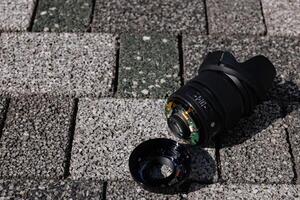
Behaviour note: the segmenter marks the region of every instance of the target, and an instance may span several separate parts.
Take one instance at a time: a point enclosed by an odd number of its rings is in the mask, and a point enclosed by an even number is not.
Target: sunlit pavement
[[[0,5],[0,193],[0,199],[185,199],[300,199],[300,60],[300,1],[252,0],[248,1],[230,0],[164,0],[143,1],[131,0],[79,0],[75,1],[53,0],[1,0]],[[273,87],[263,102],[257,106],[251,115],[244,118],[224,136],[217,137],[212,145],[206,148],[194,147],[192,153],[192,172],[189,179],[194,182],[185,193],[167,195],[150,193],[139,187],[131,178],[128,167],[128,158],[135,146],[148,139],[162,137],[178,140],[168,130],[164,112],[165,99],[187,81],[197,74],[197,70],[206,54],[215,50],[230,50],[241,62],[259,53],[267,56],[275,66],[277,74]]]

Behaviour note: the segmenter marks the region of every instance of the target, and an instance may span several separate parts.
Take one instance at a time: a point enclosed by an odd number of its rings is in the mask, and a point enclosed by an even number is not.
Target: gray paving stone
[[[2,33],[0,39],[0,71],[1,75],[0,80],[0,92],[6,95],[17,96],[19,95],[49,93],[59,95],[59,94],[77,96],[107,96],[112,94],[112,80],[114,75],[115,59],[115,52],[114,37],[108,34],[86,34],[64,33],[60,34],[54,33]]]
[[[91,180],[87,179],[81,180],[54,180],[44,179],[40,180],[20,179],[5,179],[7,180],[0,179],[0,199],[101,199],[103,196],[103,185],[101,181],[97,180]]]
[[[299,192],[300,194],[300,189],[299,185],[288,185],[284,184],[278,185],[267,185],[247,184],[235,185],[231,184],[225,185],[218,184],[206,185],[196,185],[196,184],[192,186],[191,191],[188,195],[188,199],[192,200],[195,199],[212,199],[210,200],[219,199],[236,199],[240,200],[244,199],[259,200],[270,199],[275,200],[290,199],[288,200],[296,199],[300,198]]]
[[[180,196],[175,194],[176,195],[170,195],[154,193],[149,192],[145,190],[139,186],[134,182],[124,181],[120,181],[118,182],[108,182],[107,188],[106,199],[109,200],[114,200],[121,199],[125,200],[134,199],[145,199],[166,200],[171,200],[180,199]]]
[[[167,125],[164,114],[164,100],[158,100],[111,99],[91,100],[93,99],[80,99],[78,108],[78,112],[72,150],[71,163],[71,176],[75,178],[86,177],[98,177],[104,180],[127,180],[131,179],[128,167],[128,161],[131,151],[141,142],[151,138],[163,137],[174,138],[167,130]]]
[[[166,120],[164,114],[164,100],[136,99],[105,99],[96,100],[84,98],[80,99],[75,132],[72,150],[71,163],[71,175],[73,178],[88,177],[98,177],[104,180],[132,180],[128,168],[128,161],[130,154],[135,147],[143,141],[153,138],[170,138],[182,142],[170,133],[168,131]],[[201,181],[212,181],[216,180],[214,149],[201,150],[199,146],[193,150],[192,175],[191,179]]]
[[[221,145],[220,153],[221,169],[221,175],[224,180],[228,180],[229,182],[242,183],[291,183],[294,176],[292,165],[291,156],[289,152],[289,146],[286,140],[287,136],[285,131],[283,119],[281,118],[280,107],[276,104],[269,101],[257,106],[253,114],[248,117],[244,118],[231,130],[223,137],[218,137]]]
[[[17,0],[19,1],[11,0],[1,0],[0,5],[0,32],[3,31],[25,31],[30,26],[30,22],[34,8],[36,0]]]
[[[73,100],[60,97],[38,96],[30,96],[32,97],[16,98],[11,99],[3,132],[0,142],[0,177],[4,178],[17,177],[25,178],[26,177],[61,177],[64,172],[66,150],[69,139],[69,131],[71,120],[71,116],[74,104]]]
[[[263,11],[267,27],[268,34],[273,35],[299,36],[300,34],[300,2],[296,0],[285,0],[281,1],[271,0],[262,0],[262,3]]]
[[[203,1],[191,0],[166,0],[164,1],[156,0],[145,2],[146,1],[141,2],[137,0],[113,0],[111,1],[97,0],[95,6],[95,12],[92,27],[92,31],[107,32],[111,33],[136,32],[189,32],[206,33],[205,23],[205,10]]]
[[[209,30],[209,34],[215,34],[215,33],[228,35],[237,34],[262,34],[265,32],[265,28],[263,20],[263,16],[261,12],[260,0],[250,0],[246,1],[232,0],[220,1],[222,0],[206,0],[207,9],[207,13]]]
[[[120,59],[118,86],[118,90],[117,95],[122,97],[145,98],[151,97],[158,98],[163,98],[171,94],[180,87],[179,64],[179,58],[176,38],[169,35],[134,35],[124,34],[121,36]]]
[[[274,37],[266,36],[268,37],[236,36],[208,36],[210,37],[201,36],[184,35],[183,40],[184,62],[184,77],[186,82],[197,74],[197,70],[208,52],[218,50],[228,50],[233,52],[240,62],[241,62],[253,56],[260,54],[264,55],[269,58],[274,65],[277,71],[277,75],[276,84],[271,93],[271,97],[274,99],[282,99],[288,101],[300,101],[300,71],[298,58],[300,55],[300,38]]]
[[[90,19],[92,12],[92,0],[78,0],[74,1],[56,0],[41,0],[38,5],[37,12],[34,22],[33,31],[68,32],[82,32],[86,31],[89,27]]]
[[[289,104],[287,110],[287,115],[285,118],[285,127],[288,132],[289,136],[289,140],[291,145],[292,151],[294,157],[294,161],[297,175],[298,179],[297,182],[299,185],[300,181],[300,134],[300,103],[292,102],[290,102],[290,106]]]

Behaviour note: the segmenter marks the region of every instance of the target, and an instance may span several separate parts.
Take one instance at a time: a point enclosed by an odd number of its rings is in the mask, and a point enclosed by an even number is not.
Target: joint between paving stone
[[[27,29],[28,32],[32,32],[33,27],[35,19],[37,13],[38,3],[39,5],[39,0],[35,0],[35,2],[34,6],[30,20],[29,25]]]
[[[221,167],[220,151],[221,146],[220,143],[220,139],[219,141],[218,137],[215,137],[214,141],[215,140],[214,144],[215,142],[215,152],[216,162],[216,166],[218,178],[217,182],[221,183],[225,181],[223,180],[221,170],[222,170]]]
[[[114,74],[114,78],[112,82],[112,87],[111,87],[113,90],[113,97],[115,97],[117,93],[118,87],[119,75],[119,71],[120,55],[120,36],[117,36],[115,40],[116,48],[115,56],[116,62]]]
[[[99,200],[106,200],[107,198],[106,199],[107,193],[107,189],[108,183],[106,180],[103,184],[103,189],[102,190],[103,192],[102,193],[103,195],[101,199]]]
[[[69,177],[70,175],[70,167],[72,152],[72,148],[74,136],[76,124],[76,118],[78,110],[78,104],[79,100],[80,99],[76,98],[74,100],[74,106],[72,110],[71,119],[71,121],[69,131],[69,141],[67,146],[66,149],[65,163],[64,176],[65,179]]]
[[[179,67],[180,84],[182,87],[184,84],[184,60],[183,45],[182,34],[180,34],[177,36],[178,44],[178,49],[179,65],[180,69]]]
[[[91,11],[89,25],[87,32],[92,32],[92,25],[94,17],[95,10],[96,0],[92,0]]]
[[[208,20],[207,5],[206,0],[203,0],[204,7],[205,19],[205,23],[206,35],[209,35],[209,24]]]
[[[265,36],[267,35],[267,26],[264,13],[263,10],[262,0],[259,0],[260,5],[260,9],[262,16],[262,18],[265,30],[264,29],[263,36]]]
[[[294,177],[292,179],[292,184],[296,184],[297,182],[298,177],[297,176],[296,164],[295,159],[293,152],[292,147],[290,140],[289,132],[287,128],[285,128],[286,138],[288,145],[289,152],[291,157],[292,168],[294,175]]]
[[[8,110],[9,108],[10,98],[8,98],[4,101],[6,101],[5,103],[3,115],[3,118],[0,125],[0,139],[1,139],[3,132],[3,128],[4,130],[5,123],[7,116]]]

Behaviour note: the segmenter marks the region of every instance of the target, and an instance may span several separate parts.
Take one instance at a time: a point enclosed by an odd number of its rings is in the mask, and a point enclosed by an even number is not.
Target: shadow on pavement
[[[300,88],[293,82],[289,81],[285,81],[282,79],[277,77],[274,82],[273,87],[267,95],[263,102],[256,106],[253,112],[249,115],[243,118],[238,122],[236,126],[229,130],[219,134],[214,139],[218,148],[230,147],[235,145],[240,144],[248,140],[268,127],[278,119],[286,117],[290,113],[294,111],[292,110],[287,111],[286,106],[291,102],[300,102]]]
[[[191,154],[192,159],[191,166],[191,172],[189,178],[188,177],[186,184],[189,186],[185,190],[186,193],[190,192],[198,190],[204,187],[209,184],[211,184],[215,182],[217,178],[217,165],[215,159],[215,152],[213,148],[211,152],[198,146],[186,145],[189,150]],[[191,191],[191,187],[190,187],[192,184],[197,186],[193,187],[192,186],[192,191]],[[199,184],[194,184],[194,183],[198,183]]]
[[[256,106],[253,112],[239,121],[237,125],[230,130],[224,132],[217,135],[217,136],[211,144],[204,146],[196,146],[185,144],[185,146],[191,154],[191,173],[187,179],[171,191],[161,193],[175,194],[182,193],[188,193],[199,190],[206,187],[210,184],[217,182],[217,165],[215,157],[215,147],[219,148],[230,147],[245,142],[268,127],[277,120],[283,118],[294,110],[287,111],[286,108],[290,102],[300,102],[300,88],[293,82],[289,81],[285,81],[277,77],[270,92],[266,96],[263,102]]]

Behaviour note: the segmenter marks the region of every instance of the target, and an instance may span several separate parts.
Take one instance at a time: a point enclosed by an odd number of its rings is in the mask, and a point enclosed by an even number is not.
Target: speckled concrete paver
[[[196,32],[200,34],[206,34],[205,21],[205,15],[204,2],[195,0],[168,0],[162,1],[158,0],[146,1],[141,2],[136,0],[111,0],[113,1],[96,0],[94,18],[92,26],[93,31],[114,33],[135,32],[181,32]]]
[[[34,96],[23,98],[12,98],[10,101],[9,107],[5,124],[0,142],[0,177],[4,178],[17,177],[33,177],[37,178],[42,177],[61,177],[64,172],[66,150],[69,139],[69,132],[74,101],[70,99],[56,97],[54,98],[46,96]]]
[[[41,0],[38,5],[36,15],[34,22],[33,31],[37,31],[37,32],[41,31],[60,32],[83,32],[88,30],[89,25],[92,12],[92,0],[79,0],[73,1],[67,0]]]
[[[225,137],[219,137],[220,148],[221,172],[222,179],[237,183],[291,183],[294,176],[291,157],[289,150],[289,146],[286,139],[287,137],[280,111],[280,107],[276,104],[271,102],[265,102],[262,104],[257,106],[257,107],[252,115],[241,120],[236,127],[229,131]]]
[[[0,3],[0,32],[3,31],[26,31],[27,28],[29,28],[31,19],[33,12],[36,0],[1,0]]]
[[[71,176],[75,178],[84,177],[98,177],[107,180],[118,180],[122,179],[131,180],[128,167],[128,161],[131,151],[141,142],[151,138],[164,137],[173,137],[168,133],[163,110],[164,106],[164,101],[160,100],[155,101],[149,100],[142,100],[104,99],[98,100],[80,99],[78,107],[78,112],[72,150],[71,169]]]
[[[273,35],[299,36],[300,34],[300,2],[297,0],[283,0],[279,1],[275,0],[262,0],[262,3],[263,11],[267,27],[267,30],[268,34]]]
[[[115,200],[122,199],[126,200],[133,199],[147,199],[166,200],[179,200],[180,196],[178,194],[170,195],[154,193],[152,193],[143,189],[134,182],[127,181],[121,181],[117,182],[108,182],[107,189],[106,199],[109,200]]]
[[[108,34],[81,34],[63,33],[59,34],[55,33],[3,33],[0,37],[0,92],[7,95],[16,96],[24,94],[38,94],[45,93],[70,95],[79,96],[108,96],[112,94],[112,80],[114,76],[115,58],[115,50],[114,37]]]
[[[176,37],[172,37],[168,35],[136,35],[122,34],[121,38],[120,55],[120,59],[118,89],[117,95],[121,97],[142,98],[146,98],[150,97],[155,98],[164,98],[170,95],[180,86],[179,65],[179,58]]]
[[[5,179],[7,180],[0,179],[0,199],[95,199],[100,200],[103,196],[103,185],[101,181],[85,179],[81,180],[54,180],[44,179],[40,180],[20,179]]]
[[[222,199],[236,199],[240,200],[245,199],[257,200],[270,199],[274,200],[291,199],[299,199],[300,197],[299,193],[300,193],[300,185],[283,185],[285,184],[277,185],[267,185],[245,184],[237,185],[229,184],[231,185],[214,184],[206,186],[204,185],[196,185],[196,184],[192,186],[191,191],[188,195],[188,200],[192,200],[196,199],[200,200],[205,199],[217,200]]]
[[[149,100],[127,99],[104,99],[98,100],[84,99],[80,99],[79,103],[79,107],[73,144],[71,166],[71,176],[75,178],[84,177],[97,177],[107,180],[132,180],[129,173],[128,164],[129,155],[134,148],[143,141],[153,138],[163,137],[177,140],[167,129],[167,125],[164,114],[164,100]],[[203,155],[194,156],[193,169],[197,166],[203,169],[194,172],[195,176],[193,178],[200,181],[211,180],[215,178],[215,162],[213,152],[208,153],[203,150]]]
[[[287,108],[287,115],[285,118],[285,123],[287,132],[288,130],[290,145],[291,143],[292,152],[294,159],[295,168],[297,175],[298,179],[297,181],[299,185],[300,183],[300,178],[299,180],[300,174],[300,103],[294,102],[290,102],[290,103]]]
[[[234,0],[206,0],[207,9],[208,23],[209,30],[209,34],[216,34],[214,33],[231,35],[234,34],[257,34],[257,35],[265,33],[265,28],[263,20],[263,16],[261,11],[260,0],[250,0],[246,1]]]
[[[195,76],[199,67],[203,61],[205,55],[209,52],[217,50],[228,50],[234,53],[238,61],[242,62],[256,55],[261,54],[269,58],[276,68],[277,72],[276,86],[272,89],[271,98],[289,101],[294,100],[292,101],[300,100],[300,71],[298,59],[300,55],[300,39],[298,38],[277,37],[241,36],[198,36],[184,35],[183,40],[184,64],[184,77],[186,81]]]
[[[78,0],[74,1],[52,0],[0,0],[0,128],[4,127],[0,132],[0,200],[5,199],[276,199],[300,199],[299,179],[300,173],[300,126],[300,70],[299,66],[300,48],[300,3],[296,0],[271,1],[264,0],[234,1],[204,0],[155,0],[151,1],[127,0]],[[193,184],[188,194],[166,195],[147,192],[131,179],[128,167],[128,159],[133,149],[143,141],[153,138],[169,138],[182,142],[169,132],[164,114],[165,98],[180,87],[183,73],[184,82],[194,77],[206,53],[216,50],[228,50],[233,52],[240,62],[258,54],[264,54],[275,65],[277,72],[274,85],[261,105],[257,106],[253,114],[244,118],[231,130],[219,135],[216,139],[217,149],[186,145],[190,150],[192,162],[190,180],[199,184]],[[71,158],[69,154],[73,130],[73,113],[77,108],[75,97],[79,99]],[[90,32],[94,33],[46,33],[51,32]],[[183,71],[179,66],[183,60]],[[121,45],[118,49],[117,37]],[[25,33],[31,30],[38,33]],[[71,176],[61,181],[66,175]]]

